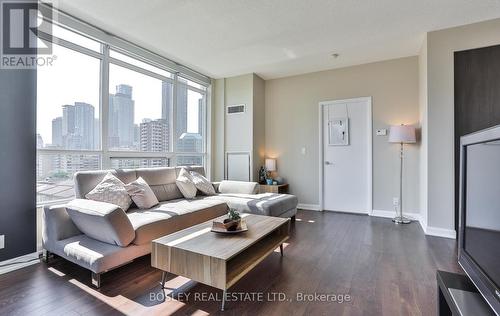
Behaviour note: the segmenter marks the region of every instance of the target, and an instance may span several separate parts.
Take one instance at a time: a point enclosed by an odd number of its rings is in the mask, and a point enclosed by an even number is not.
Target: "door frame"
[[[324,136],[324,121],[323,112],[324,106],[338,103],[353,102],[367,102],[368,106],[367,113],[368,128],[367,141],[367,149],[368,155],[366,163],[367,163],[368,183],[367,189],[368,197],[368,210],[365,212],[361,212],[353,210],[337,210],[339,211],[372,215],[373,209],[373,145],[372,128],[373,124],[372,111],[372,96],[367,97],[363,97],[325,101],[319,102],[319,203],[320,201],[319,210],[324,212]]]

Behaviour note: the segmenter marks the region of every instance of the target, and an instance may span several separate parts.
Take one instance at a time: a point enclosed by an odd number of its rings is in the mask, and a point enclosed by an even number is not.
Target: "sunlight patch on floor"
[[[112,297],[101,293],[97,290],[82,283],[74,279],[68,281],[85,292],[118,311],[126,315],[171,315],[181,310],[186,304],[170,297],[161,302],[160,301],[156,304],[151,306],[146,306],[126,297],[122,295],[117,295]],[[170,280],[166,283],[166,287],[171,289],[165,289],[164,294],[166,296],[175,289],[184,285],[190,282],[190,279],[179,277]],[[192,315],[207,315],[210,314],[202,310],[197,310],[192,313]],[[149,289],[152,291],[155,289]]]
[[[56,268],[51,267],[50,266],[47,270],[57,275],[58,276],[62,277],[66,275],[66,274],[60,271],[55,269]]]
[[[315,223],[315,221],[313,220],[307,220],[299,218],[295,218],[297,219],[294,221],[299,222],[304,222],[311,223]]]

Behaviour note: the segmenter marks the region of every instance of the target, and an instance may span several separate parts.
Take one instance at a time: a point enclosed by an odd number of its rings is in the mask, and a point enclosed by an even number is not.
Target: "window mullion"
[[[178,96],[178,73],[174,73],[173,93],[172,92],[173,97],[172,108],[170,112],[171,113],[170,117],[170,121],[169,125],[171,126],[170,131],[171,131],[171,135],[170,139],[172,151],[173,152],[171,164],[173,166],[177,166],[177,159],[176,155],[177,147],[177,118]]]
[[[111,167],[111,164],[109,152],[109,139],[108,135],[109,129],[109,74],[109,45],[103,45],[103,58],[101,64],[100,92],[101,104],[101,134],[100,132],[101,138],[102,162],[102,168],[107,169]]]

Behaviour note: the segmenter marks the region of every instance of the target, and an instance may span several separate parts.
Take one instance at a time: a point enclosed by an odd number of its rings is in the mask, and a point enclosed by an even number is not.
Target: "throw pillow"
[[[143,209],[148,209],[160,203],[152,190],[146,181],[141,177],[140,177],[129,184],[125,185],[126,190],[138,208]]]
[[[127,211],[130,206],[132,202],[130,197],[125,188],[124,183],[115,176],[109,171],[104,178],[95,188],[85,195],[86,199],[97,201],[111,203],[119,206],[123,211]]]
[[[189,172],[184,168],[183,167],[180,171],[178,176],[176,180],[176,184],[183,195],[186,199],[192,199],[196,196],[197,190],[197,189]]]
[[[192,171],[190,173],[192,177],[194,185],[196,186],[196,188],[206,195],[215,195],[216,193],[214,188],[211,182],[205,177],[199,173]]]

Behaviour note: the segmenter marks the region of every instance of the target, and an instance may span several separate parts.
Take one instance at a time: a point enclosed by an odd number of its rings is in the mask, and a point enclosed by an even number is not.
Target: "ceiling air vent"
[[[227,106],[226,110],[226,114],[230,115],[233,114],[244,113],[246,108],[244,104],[239,104],[241,105],[231,105]]]

